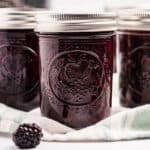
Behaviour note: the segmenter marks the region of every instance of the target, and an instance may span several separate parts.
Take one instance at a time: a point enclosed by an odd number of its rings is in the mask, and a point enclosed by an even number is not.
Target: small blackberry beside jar
[[[74,128],[82,128],[93,124],[103,119],[109,115],[111,106],[112,84],[113,62],[113,50],[115,50],[115,30],[116,26],[115,15],[111,13],[63,13],[50,12],[37,15],[37,24],[36,31],[38,32],[40,57],[41,63],[41,110],[43,115],[61,122]]]
[[[150,103],[150,12],[142,10],[131,10],[133,11],[122,12],[119,17],[118,26],[119,26],[118,35],[119,46],[120,62],[119,73],[120,71],[120,101],[123,106],[130,107],[134,107]]]
[[[23,11],[15,9],[0,9],[0,16],[1,20],[0,27],[0,102],[12,107],[23,110],[28,111],[38,106],[40,101],[39,96],[39,56],[38,52],[37,39],[34,29],[35,21],[34,17],[31,12]]]

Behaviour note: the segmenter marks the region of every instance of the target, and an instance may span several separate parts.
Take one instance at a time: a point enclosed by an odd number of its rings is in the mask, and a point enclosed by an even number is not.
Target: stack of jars
[[[59,121],[69,126],[76,128],[81,128],[93,124],[106,117],[110,114],[112,90],[113,57],[113,50],[115,50],[115,25],[116,23],[114,14],[110,13],[62,13],[46,12],[38,13],[37,18],[36,32],[34,32],[34,13],[17,10],[3,10],[1,14],[3,17],[0,27],[0,41],[1,45],[0,58],[0,101],[10,106],[27,111],[32,109],[37,106],[41,105],[41,111],[43,115]]]
[[[14,10],[7,10],[2,9],[0,13],[1,18],[0,33],[0,102],[4,103],[15,108],[28,111],[41,105],[41,111],[44,116],[51,118],[74,128],[82,128],[93,124],[109,116],[112,104],[112,77],[115,61],[116,43],[119,43],[118,47],[120,54],[120,66],[119,70],[120,74],[120,97],[121,103],[125,106],[132,107],[144,104],[149,103],[150,80],[150,71],[149,66],[150,58],[149,47],[150,43],[149,22],[149,12],[137,13],[123,13],[119,17],[118,26],[118,42],[116,42],[116,15],[110,12],[88,13],[80,13],[76,12],[70,13],[46,12],[41,12]],[[36,24],[35,21],[35,13],[36,15]]]

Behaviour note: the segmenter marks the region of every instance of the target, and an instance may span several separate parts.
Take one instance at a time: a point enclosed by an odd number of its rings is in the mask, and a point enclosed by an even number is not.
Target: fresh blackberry
[[[40,144],[40,141],[43,135],[41,129],[38,125],[33,123],[34,124],[24,124],[20,125],[16,131],[13,135],[13,140],[17,147],[18,146],[20,148],[33,148]]]

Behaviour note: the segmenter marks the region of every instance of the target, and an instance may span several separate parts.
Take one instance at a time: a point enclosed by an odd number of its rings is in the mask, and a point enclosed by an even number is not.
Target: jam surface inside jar
[[[39,57],[37,43],[37,38],[35,32],[31,29],[22,29],[14,30],[16,29],[12,29],[8,30],[0,30],[0,102],[21,110],[28,111],[40,105],[39,90]]]
[[[120,100],[122,105],[128,107],[134,107],[150,103],[150,32],[148,31],[130,31],[124,30],[126,31],[120,31],[118,32],[119,38],[119,50],[121,58],[120,65],[121,65],[120,70]]]
[[[58,121],[67,125],[74,128],[82,128],[93,124],[99,121],[108,116],[110,112],[111,102],[112,83],[113,61],[113,44],[115,39],[114,32],[110,32],[82,33],[60,33],[56,34],[46,33],[39,33],[39,43],[40,49],[41,69],[41,110],[43,115]]]

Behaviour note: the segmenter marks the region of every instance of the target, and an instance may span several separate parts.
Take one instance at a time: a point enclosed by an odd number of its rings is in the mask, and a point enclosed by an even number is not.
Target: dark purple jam
[[[113,48],[114,46],[113,51],[113,73],[117,73],[117,54],[116,43],[117,39],[116,41],[116,36],[114,36],[114,39]]]
[[[45,33],[40,33],[39,35],[41,66],[41,110],[43,115],[58,121],[67,125],[74,128],[82,128],[93,124],[101,120],[109,115],[111,106],[112,81],[113,63],[113,50],[114,46],[113,44],[115,39],[114,32],[104,32],[100,33],[64,33],[57,34]]]
[[[122,105],[128,107],[134,107],[150,103],[150,32],[134,31],[123,31],[119,32],[119,49],[121,57],[120,79],[120,96],[121,94],[120,100]]]
[[[39,93],[39,61],[39,57],[37,45],[37,38],[33,30],[27,29],[25,30],[0,30],[0,102],[12,107],[26,111],[28,111],[38,106],[39,106],[39,100],[40,102]]]

